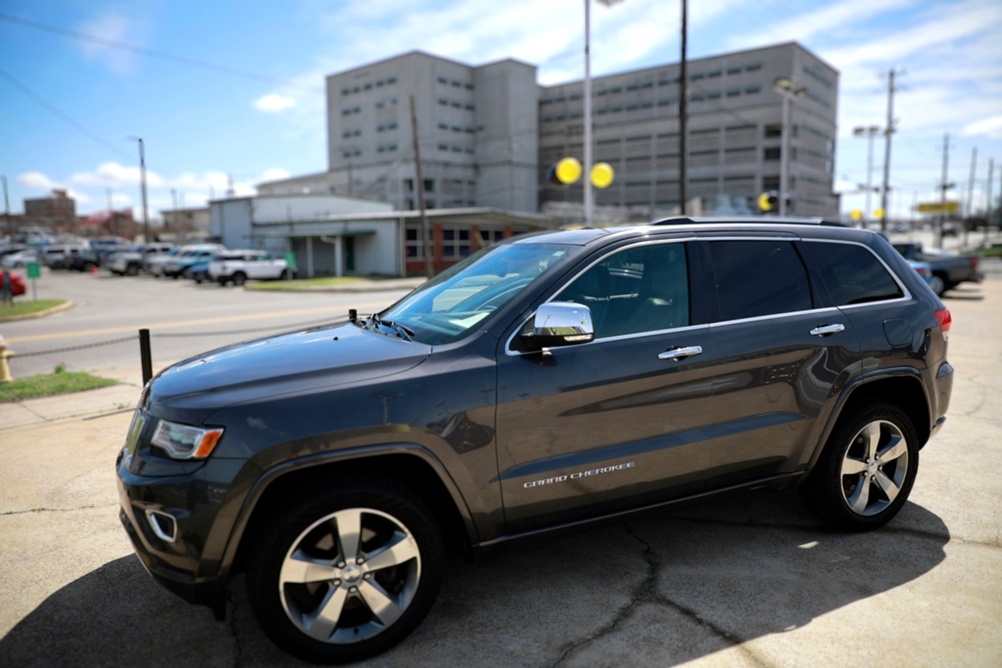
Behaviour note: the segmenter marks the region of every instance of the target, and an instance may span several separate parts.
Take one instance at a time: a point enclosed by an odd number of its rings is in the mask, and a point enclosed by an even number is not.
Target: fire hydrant
[[[16,354],[7,348],[4,338],[0,334],[0,382],[5,382],[10,383],[14,380],[10,372],[8,362],[8,358],[13,356]]]

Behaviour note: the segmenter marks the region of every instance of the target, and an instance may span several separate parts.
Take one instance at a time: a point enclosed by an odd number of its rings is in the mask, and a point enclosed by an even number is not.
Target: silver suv
[[[286,260],[272,255],[266,251],[253,249],[244,249],[240,250],[231,250],[218,254],[209,265],[208,272],[210,279],[216,281],[223,286],[232,281],[234,285],[241,286],[249,279],[259,280],[280,279],[285,279],[291,276]]]

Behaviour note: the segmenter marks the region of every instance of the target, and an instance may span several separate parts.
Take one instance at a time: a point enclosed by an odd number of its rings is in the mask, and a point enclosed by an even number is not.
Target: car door
[[[700,349],[708,343],[709,327],[693,317],[689,296],[691,268],[685,241],[631,246],[602,255],[550,298],[554,301],[570,301],[590,306],[596,329],[595,341],[534,354],[519,350],[516,335],[503,346],[498,365],[498,403],[496,421],[499,474],[508,531],[516,532],[657,501],[704,489],[711,463],[701,445],[700,428],[713,421],[711,406],[706,401],[712,392],[712,376],[701,362]]]
[[[796,240],[780,238],[718,238],[699,243],[713,277],[713,295],[706,295],[708,301],[716,300],[716,313],[711,316],[712,349],[706,351],[705,362],[714,366],[712,405],[718,425],[728,425],[728,436],[705,444],[715,469],[711,486],[717,488],[785,475],[803,468],[820,427],[818,421],[836,391],[858,367],[859,353],[855,333],[844,313],[832,306],[826,307],[818,287],[812,284]]]

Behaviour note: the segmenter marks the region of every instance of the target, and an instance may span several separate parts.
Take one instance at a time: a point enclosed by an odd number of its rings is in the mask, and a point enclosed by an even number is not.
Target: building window
[[[781,156],[781,147],[767,147],[764,150],[763,160],[767,161],[771,161],[780,160]]]

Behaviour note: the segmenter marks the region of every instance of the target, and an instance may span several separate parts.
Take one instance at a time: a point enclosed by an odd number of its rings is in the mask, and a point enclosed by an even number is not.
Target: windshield
[[[441,344],[455,341],[473,331],[493,312],[501,308],[522,293],[536,278],[569,256],[573,247],[553,244],[505,244],[480,251],[426,283],[397,303],[377,316],[380,321],[402,326],[413,332],[413,339],[428,344]]]

